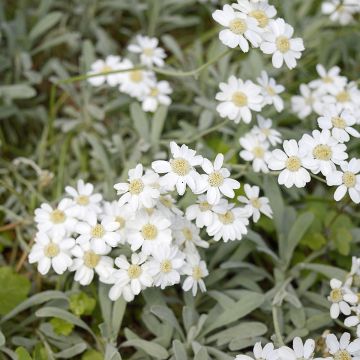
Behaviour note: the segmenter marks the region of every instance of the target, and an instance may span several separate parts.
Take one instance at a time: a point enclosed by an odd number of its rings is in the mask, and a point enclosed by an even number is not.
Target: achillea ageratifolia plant
[[[1,76],[0,97],[1,202],[0,251],[0,358],[25,360],[70,359],[273,360],[360,359],[360,270],[359,245],[360,161],[359,154],[360,94],[357,65],[360,60],[359,23],[360,3],[355,0],[264,0],[212,1],[136,0],[92,2],[54,0],[35,5],[30,2],[0,5]]]

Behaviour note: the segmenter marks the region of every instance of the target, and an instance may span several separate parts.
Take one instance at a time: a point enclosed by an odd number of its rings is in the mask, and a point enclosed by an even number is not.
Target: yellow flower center
[[[350,96],[348,92],[344,90],[345,91],[342,91],[336,95],[336,100],[341,103],[344,103],[350,101]]]
[[[209,175],[208,183],[209,181],[210,186],[214,187],[218,187],[222,185],[224,180],[224,179],[221,173],[219,172],[214,172]]]
[[[208,202],[204,201],[206,202],[201,202],[199,203],[199,207],[200,211],[204,212],[207,211],[211,210],[212,207]]]
[[[232,101],[236,106],[241,107],[246,106],[248,103],[248,99],[245,93],[244,93],[240,91],[236,91],[232,96]]]
[[[194,238],[193,237],[191,230],[188,228],[184,228],[183,227],[182,232],[185,238],[185,240],[190,241]]]
[[[84,195],[81,195],[76,198],[76,202],[78,205],[85,206],[89,204],[89,197]]]
[[[257,20],[259,24],[259,27],[264,28],[268,24],[269,20],[269,19],[266,14],[263,10],[255,10],[251,12],[250,11],[249,15]]]
[[[135,180],[131,180],[129,184],[129,192],[133,195],[138,195],[142,192],[144,188],[144,184],[142,180],[140,179],[133,179]]]
[[[224,214],[218,214],[219,219],[224,225],[230,224],[234,222],[234,216],[232,212],[230,211],[228,211]]]
[[[130,264],[128,271],[128,275],[130,279],[135,279],[139,277],[141,275],[142,271],[141,267],[138,265],[132,264],[131,266]]]
[[[253,207],[258,208],[256,209],[260,209],[261,207],[261,203],[259,199],[260,198],[252,198],[250,201]]]
[[[64,212],[58,209],[56,209],[51,212],[50,217],[51,222],[53,222],[55,224],[59,224],[64,222],[66,218],[66,217]]]
[[[285,165],[288,170],[292,172],[295,172],[299,170],[301,166],[301,161],[298,157],[294,156],[290,156],[286,161]]]
[[[182,158],[178,158],[170,160],[170,164],[173,171],[174,172],[178,175],[180,176],[184,176],[188,174],[191,168],[189,162],[186,160]]]
[[[142,235],[145,240],[153,240],[157,237],[158,231],[156,227],[152,224],[148,223],[143,226],[141,230]]]
[[[143,50],[143,54],[149,57],[153,56],[154,52],[154,49],[152,48],[144,48]]]
[[[165,260],[161,262],[160,268],[161,272],[165,273],[169,273],[172,269],[172,265],[170,260]]]
[[[111,67],[108,65],[104,65],[101,70],[101,73],[108,73],[112,71],[113,71],[112,67]]]
[[[100,224],[96,224],[91,230],[91,236],[94,238],[102,238],[105,234],[105,228]]]
[[[52,258],[58,255],[60,251],[59,246],[57,244],[53,243],[49,243],[44,249],[44,255],[47,257]]]
[[[237,18],[235,19],[234,19],[230,22],[229,27],[232,32],[238,35],[242,35],[247,29],[247,25],[245,21],[241,19]]]
[[[85,252],[83,259],[85,267],[86,266],[89,268],[95,268],[98,264],[100,260],[100,256],[96,254],[92,251]]]
[[[167,208],[172,208],[173,202],[172,204],[171,198],[165,197],[166,196],[161,196],[160,198],[160,202]]]
[[[115,221],[119,223],[119,229],[120,229],[124,228],[126,221],[123,217],[119,216],[116,216],[115,219]]]
[[[143,78],[143,74],[141,70],[133,70],[135,71],[131,71],[129,77],[130,75],[130,80],[133,82],[137,83],[141,82]]]
[[[343,296],[342,292],[340,288],[335,288],[337,289],[333,289],[330,293],[330,300],[335,303],[342,301],[343,297]]]
[[[275,96],[276,94],[276,93],[273,87],[269,86],[267,86],[266,89],[267,93],[271,96]]]
[[[159,92],[160,91],[156,88],[151,88],[150,91],[150,95],[151,97],[155,97],[158,96]]]
[[[336,128],[344,129],[346,127],[346,123],[345,120],[340,117],[333,117],[331,121],[332,121],[332,125]]]
[[[356,175],[354,173],[347,171],[345,172],[344,173],[342,179],[345,186],[349,188],[351,188],[355,186],[356,184]]]
[[[263,158],[265,153],[265,149],[264,151],[263,147],[259,146],[255,146],[252,150],[252,152],[255,158]]]
[[[203,274],[201,268],[199,266],[195,266],[193,269],[192,277],[196,280],[200,280],[203,276]]]
[[[313,151],[313,155],[316,159],[325,161],[329,161],[331,159],[332,155],[332,150],[329,145],[321,144],[316,146],[315,147]]]
[[[349,352],[345,350],[339,350],[339,351],[335,353],[334,358],[334,360],[351,360],[352,358]]]
[[[277,36],[276,43],[277,48],[280,52],[284,53],[288,52],[290,48],[290,42],[288,38],[284,36],[279,36],[278,38]]]
[[[325,83],[329,84],[333,82],[333,78],[329,76],[324,76],[322,79],[324,83]]]

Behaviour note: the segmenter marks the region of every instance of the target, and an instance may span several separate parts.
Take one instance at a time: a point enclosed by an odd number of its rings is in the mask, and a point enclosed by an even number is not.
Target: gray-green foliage
[[[274,221],[262,220],[242,242],[214,244],[205,254],[210,274],[206,281],[208,292],[195,298],[177,288],[165,291],[147,289],[143,296],[126,307],[122,301],[111,303],[103,286],[97,290],[95,284],[83,290],[96,302],[96,308],[87,313],[75,310],[81,308],[70,304],[78,290],[69,277],[42,277],[23,258],[34,235],[33,211],[43,201],[54,202],[59,198],[65,185],[74,183],[74,179],[83,178],[93,182],[108,200],[115,197],[112,185],[140,160],[145,166],[164,153],[170,140],[190,144],[210,158],[219,151],[227,153],[226,161],[233,164],[238,161],[239,138],[248,128],[229,124],[217,126],[221,121],[216,113],[214,97],[218,84],[232,74],[247,79],[255,79],[263,68],[268,69],[287,90],[285,97],[297,92],[298,85],[315,77],[315,65],[320,62],[327,66],[338,64],[352,81],[357,79],[360,58],[359,25],[340,27],[319,14],[320,0],[278,0],[273,3],[304,40],[307,50],[296,71],[273,71],[269,66],[270,60],[255,50],[246,55],[234,50],[196,76],[168,78],[174,88],[173,103],[168,110],[161,106],[153,115],[145,114],[137,102],[113,89],[94,89],[85,82],[63,83],[56,87],[54,102],[49,104],[51,85],[63,79],[85,73],[95,58],[112,54],[129,55],[125,47],[136,33],[158,36],[169,55],[168,64],[174,70],[193,70],[225,51],[217,36],[218,29],[211,19],[211,8],[190,0],[38,0],[0,2],[0,220],[0,265],[4,266],[0,271],[0,353],[12,359],[143,359],[231,359],[236,352],[250,348],[257,341],[274,335],[273,313],[287,342],[297,335],[320,334],[323,329],[333,325],[329,313],[327,278],[344,278],[349,255],[356,251],[359,240],[358,216],[353,209],[336,205],[327,189],[316,185],[308,191],[280,189],[271,175],[260,177],[250,170],[240,173],[243,180],[262,186],[274,209]],[[286,138],[299,138],[303,132],[314,128],[315,118],[301,124],[288,110],[278,115],[266,108],[264,115],[271,116]],[[350,151],[357,154],[359,145],[355,143]]]

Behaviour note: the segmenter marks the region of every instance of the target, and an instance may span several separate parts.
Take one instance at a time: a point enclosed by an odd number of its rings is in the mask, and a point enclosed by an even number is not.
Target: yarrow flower
[[[189,291],[191,288],[193,296],[196,296],[199,287],[201,292],[205,292],[206,288],[205,283],[203,279],[209,275],[209,273],[207,269],[206,264],[197,254],[189,254],[186,259],[186,262],[182,270],[183,274],[187,276],[183,283],[182,287],[184,291]]]
[[[330,310],[330,314],[333,319],[337,319],[340,313],[346,315],[350,315],[351,311],[349,304],[356,304],[358,300],[357,295],[352,293],[341,281],[333,278],[330,282],[331,291],[328,299],[332,304]]]
[[[264,99],[264,105],[269,105],[273,104],[276,110],[280,113],[284,108],[284,103],[282,99],[279,95],[286,89],[283,85],[277,84],[274,78],[269,77],[266,71],[262,71],[261,76],[256,79],[258,83],[262,89],[261,93]]]
[[[94,86],[98,86],[102,85],[106,83],[110,86],[116,86],[120,83],[121,79],[120,73],[109,73],[119,70],[123,69],[121,58],[118,56],[108,55],[105,60],[100,59],[95,61],[91,66],[91,68],[87,75],[92,75],[101,74],[103,75],[89,77],[87,80],[90,84]]]

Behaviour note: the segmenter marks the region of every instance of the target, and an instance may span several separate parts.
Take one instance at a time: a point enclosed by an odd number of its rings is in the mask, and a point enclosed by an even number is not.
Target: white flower
[[[258,221],[260,217],[260,213],[264,213],[267,217],[272,218],[272,210],[269,204],[269,199],[266,197],[259,197],[260,189],[257,185],[252,187],[248,184],[244,184],[244,188],[246,196],[238,196],[239,202],[246,204],[245,208],[249,211],[249,217],[252,216],[254,223]]]
[[[224,160],[223,154],[217,154],[213,165],[208,159],[204,158],[202,166],[203,169],[206,174],[202,175],[206,187],[200,192],[206,192],[207,202],[212,205],[219,203],[222,195],[232,198],[235,196],[234,189],[240,189],[240,183],[236,180],[230,178],[230,171],[226,168],[222,167]]]
[[[178,208],[176,202],[176,201],[171,195],[167,194],[162,194],[164,195],[160,195],[160,197],[156,205],[156,207],[165,217],[170,218],[174,216],[175,215],[183,215],[183,211]]]
[[[322,10],[323,14],[330,15],[330,19],[335,22],[339,22],[342,25],[347,25],[354,21],[353,14],[359,10],[355,7],[359,5],[355,2],[358,0],[330,0],[322,3]]]
[[[184,291],[189,291],[191,288],[193,296],[196,296],[198,288],[199,287],[202,293],[206,291],[206,287],[203,278],[209,275],[209,273],[207,269],[205,261],[202,261],[198,254],[189,254],[186,259],[186,262],[183,268],[183,274],[187,276],[182,286]]]
[[[355,114],[357,113],[358,108],[360,101],[360,92],[355,82],[352,82],[341,88],[339,87],[333,89],[329,89],[329,94],[323,97],[324,102],[331,104],[336,104],[341,110],[345,109]]]
[[[84,220],[92,218],[96,219],[97,215],[102,211],[100,204],[102,200],[102,195],[98,193],[93,194],[94,188],[92,184],[88,183],[85,184],[83,180],[78,180],[77,185],[77,189],[70,186],[66,186],[65,191],[71,196],[74,203],[69,212],[72,216],[77,218],[80,220]]]
[[[212,15],[213,19],[221,25],[227,28],[219,32],[219,40],[225,45],[231,48],[236,48],[238,45],[244,53],[249,51],[249,41],[253,47],[259,47],[262,40],[261,35],[263,31],[259,26],[257,20],[249,15],[235,11],[231,6],[226,4],[222,10],[216,10]]]
[[[311,163],[311,171],[316,174],[320,172],[325,176],[336,169],[335,164],[339,165],[348,158],[348,154],[346,152],[346,146],[343,144],[339,144],[337,140],[332,137],[329,130],[321,130],[323,131],[313,130],[312,135],[306,134],[303,135],[299,142],[299,147],[311,158],[316,161]]]
[[[326,343],[329,349],[329,353],[333,356],[326,359],[334,359],[332,360],[344,359],[348,360],[355,359],[355,360],[359,359],[357,353],[360,349],[360,339],[357,339],[350,343],[350,334],[345,332],[341,335],[340,342],[333,333],[326,336]]]
[[[119,56],[108,55],[104,61],[100,59],[95,61],[91,66],[91,70],[86,75],[90,75],[102,73],[105,75],[101,75],[88,78],[87,80],[90,84],[94,86],[98,86],[102,85],[106,83],[111,86],[115,86],[119,84],[121,80],[121,74],[119,73],[110,74],[106,75],[106,73],[123,69],[122,64]],[[133,66],[129,66],[130,69]]]
[[[140,99],[148,92],[150,88],[154,81],[154,73],[150,71],[141,69],[136,69],[138,70],[134,70],[121,73],[121,78],[119,90],[122,92],[126,93],[133,97]],[[124,59],[122,63],[122,68],[127,69],[135,68],[133,64],[129,59]]]
[[[158,249],[158,245],[163,246],[170,245],[172,238],[171,230],[170,228],[171,222],[158,211],[152,211],[148,212],[145,210],[141,210],[134,216],[134,220],[128,222],[128,242],[131,246],[132,252],[141,249],[147,255],[152,254]]]
[[[146,90],[141,99],[142,103],[142,109],[146,112],[155,112],[159,105],[163,105],[168,106],[171,104],[171,99],[168,95],[172,93],[172,89],[167,81],[163,81],[155,82],[154,80]]]
[[[297,114],[299,118],[304,119],[314,111],[319,114],[321,114],[323,110],[324,106],[322,99],[316,92],[313,92],[309,86],[301,83],[300,87],[300,91],[301,95],[297,95],[292,97],[291,99],[292,111]]]
[[[313,356],[315,348],[315,341],[312,339],[307,339],[305,343],[298,337],[293,338],[293,349],[286,346],[281,347],[278,351],[279,359],[282,360],[302,360],[313,359]]]
[[[349,111],[340,109],[336,106],[328,106],[324,112],[323,116],[318,118],[318,124],[321,129],[331,130],[331,135],[338,141],[342,143],[350,141],[350,135],[359,138],[360,134],[357,130],[352,127],[356,124],[356,119]]]
[[[357,327],[357,335],[359,338],[360,334],[360,307],[358,306],[352,309],[355,313],[355,315],[352,315],[348,317],[344,320],[344,325],[347,327]]]
[[[352,158],[349,162],[344,161],[340,165],[342,171],[335,170],[327,175],[326,179],[329,186],[338,186],[334,194],[334,199],[339,202],[346,194],[348,192],[350,197],[354,203],[359,204],[360,202],[360,159]]]
[[[277,12],[275,7],[267,3],[267,1],[254,2],[250,0],[238,0],[237,3],[232,4],[233,8],[257,20],[259,28],[267,28],[268,24],[269,24],[269,20],[275,16]]]
[[[107,283],[114,283],[109,292],[109,298],[115,302],[121,295],[128,302],[133,300],[135,296],[139,294],[144,288],[152,286],[153,278],[148,274],[147,267],[148,269],[147,256],[142,253],[139,254],[133,253],[131,257],[131,262],[128,261],[124,255],[121,255],[114,260],[119,269],[115,269]]]
[[[203,160],[202,156],[196,155],[196,151],[189,149],[186,145],[178,146],[175,142],[171,142],[170,147],[173,158],[168,161],[159,160],[152,162],[152,167],[157,173],[166,174],[160,178],[160,185],[165,187],[169,190],[173,190],[175,186],[179,195],[183,195],[185,192],[186,186],[187,184],[194,193],[197,188],[201,188],[202,181],[201,177],[194,167],[202,164]]]
[[[330,283],[331,291],[329,297],[328,295],[328,299],[332,304],[330,310],[330,314],[332,319],[337,319],[340,313],[346,315],[350,315],[351,311],[349,304],[356,304],[358,300],[357,295],[351,292],[350,288],[345,287],[341,281],[336,279],[331,279]]]
[[[282,141],[280,132],[272,128],[272,120],[270,119],[266,119],[259,115],[257,115],[257,119],[258,125],[256,125],[252,128],[251,133],[253,134],[263,141],[269,141],[269,143],[274,147],[277,143],[281,143]]]
[[[47,232],[53,236],[63,237],[74,232],[77,221],[73,216],[72,218],[70,209],[73,205],[72,200],[68,199],[64,199],[59,202],[58,206],[54,209],[48,204],[44,203],[38,208],[35,211],[35,217],[34,219],[40,232]]]
[[[245,81],[238,79],[234,76],[230,76],[227,83],[220,83],[219,87],[221,91],[216,94],[216,100],[221,101],[221,102],[216,109],[222,118],[228,118],[236,123],[239,123],[241,119],[246,123],[250,123],[252,117],[251,110],[259,112],[262,108],[263,102],[263,97],[261,94],[261,87],[260,87],[249,80]]]
[[[205,241],[200,238],[200,231],[193,223],[186,219],[180,216],[176,216],[173,220],[172,226],[173,234],[176,243],[181,249],[185,249],[191,252],[196,252],[196,246],[204,248],[209,248],[209,243]]]
[[[91,250],[98,254],[102,255],[110,253],[111,247],[116,247],[121,240],[120,234],[116,231],[119,227],[119,223],[115,221],[115,218],[111,217],[104,217],[100,223],[97,222],[97,220],[90,219],[86,222],[79,222],[76,227],[76,231],[81,235],[76,239],[77,244],[81,244],[90,243]]]
[[[134,211],[143,207],[147,208],[151,208],[155,205],[157,200],[160,196],[159,185],[159,176],[151,170],[149,169],[144,172],[142,164],[138,164],[135,168],[129,170],[128,175],[128,183],[118,183],[114,185],[118,195],[122,195],[119,200],[119,207],[127,203],[128,203]]]
[[[227,204],[226,200],[222,199],[220,201],[217,205],[212,205],[208,203],[206,195],[200,195],[197,200],[196,204],[190,205],[186,210],[186,218],[189,220],[196,220],[196,225],[199,229],[205,226],[209,226],[213,221],[213,220],[216,215],[215,213],[225,213]]]
[[[319,64],[316,67],[318,73],[321,79],[312,80],[309,84],[310,87],[319,91],[323,93],[326,93],[330,91],[335,91],[338,89],[342,89],[346,85],[347,81],[346,77],[340,76],[340,71],[341,71],[339,67],[335,66],[330,68],[327,72],[323,65]]]
[[[157,46],[159,42],[157,38],[151,38],[147,36],[137,35],[136,38],[136,44],[132,44],[128,46],[128,50],[131,52],[140,54],[140,61],[147,66],[155,65],[159,67],[164,66],[164,60],[166,57],[165,51],[161,48]]]
[[[277,350],[274,349],[274,344],[272,343],[268,343],[263,347],[262,348],[261,342],[257,342],[254,347],[253,350],[255,360],[277,360],[279,359]],[[237,355],[235,359],[236,360],[253,360],[253,358],[246,355]]]
[[[269,150],[269,143],[266,141],[262,141],[258,137],[251,134],[248,134],[243,137],[239,139],[240,144],[245,150],[240,151],[240,155],[244,160],[248,161],[252,161],[252,167],[255,172],[259,172],[268,173],[268,168],[267,163],[271,153]]]
[[[119,244],[124,244],[127,238],[127,227],[128,221],[133,220],[135,213],[132,209],[128,204],[120,206],[119,205],[118,201],[114,201],[110,202],[105,202],[104,205],[103,216],[109,218],[113,218],[113,220],[119,224],[119,228],[115,231],[120,234],[120,239]]]
[[[295,68],[297,63],[296,60],[300,59],[301,52],[305,49],[302,38],[292,38],[294,29],[282,19],[279,18],[275,20],[270,20],[269,25],[269,32],[265,32],[263,35],[264,40],[260,46],[261,50],[266,54],[273,54],[272,59],[273,66],[276,68],[282,67],[284,60],[289,69]]]
[[[184,254],[175,247],[165,246],[158,246],[156,250],[153,252],[151,261],[149,259],[149,264],[148,273],[153,277],[154,281],[154,285],[163,289],[168,286],[171,286],[180,282],[180,271],[184,264]]]
[[[268,165],[271,170],[281,171],[278,178],[279,185],[285,185],[288,189],[294,185],[299,188],[304,187],[311,179],[310,175],[306,168],[314,168],[317,164],[315,160],[307,158],[307,151],[298,146],[298,143],[294,139],[290,140],[284,140],[283,145],[284,151],[279,149],[273,150],[271,156],[268,161]]]
[[[72,263],[72,259],[70,255],[70,250],[75,246],[75,240],[72,238],[50,237],[45,233],[39,231],[36,235],[35,242],[29,254],[29,263],[38,263],[38,271],[43,275],[47,274],[51,267],[52,267],[57,274],[63,274]]]
[[[73,264],[69,268],[70,271],[75,271],[75,275],[74,279],[82,285],[89,285],[93,279],[95,271],[100,278],[100,281],[106,281],[111,275],[113,271],[113,260],[108,256],[102,256],[95,253],[90,247],[90,242],[86,242],[80,245],[76,245],[71,252],[74,257]]]
[[[264,99],[264,105],[269,105],[273,104],[276,110],[280,113],[284,108],[284,103],[282,99],[279,94],[285,91],[285,86],[277,84],[274,78],[269,77],[266,71],[263,70],[260,77],[257,78],[257,83],[261,86],[262,90],[262,94]]]
[[[219,241],[222,238],[224,242],[238,240],[242,239],[243,235],[247,234],[247,227],[246,227],[249,223],[249,211],[246,209],[237,207],[233,204],[229,203],[227,206],[225,213],[217,214],[212,224],[209,225],[206,230],[209,236],[213,237],[215,241]]]

